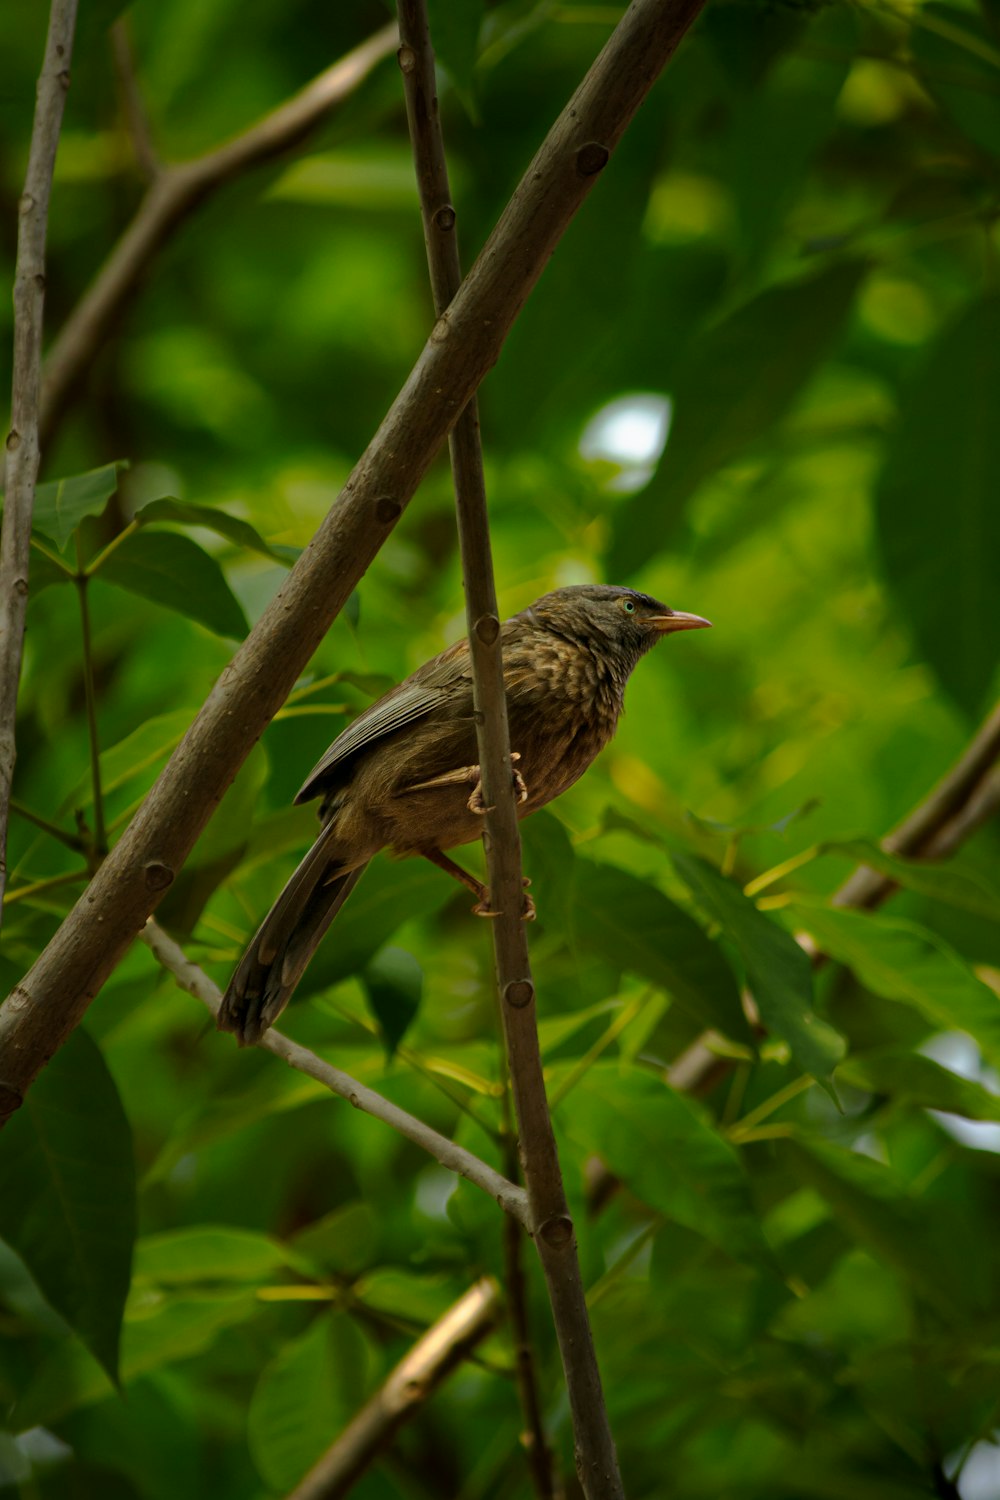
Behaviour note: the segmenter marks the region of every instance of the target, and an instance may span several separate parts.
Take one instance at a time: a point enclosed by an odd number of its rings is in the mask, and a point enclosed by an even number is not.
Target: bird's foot
[[[483,816],[493,809],[487,808],[483,794],[482,780],[479,767],[471,768],[477,774],[477,782],[468,800],[467,806],[472,813]],[[510,757],[512,764],[512,779],[518,804],[523,804],[529,797],[527,785],[520,771],[513,764],[521,758],[520,752],[512,752]]]
[[[501,913],[491,906],[489,889],[484,886],[478,903],[472,909],[472,913],[480,917],[491,918],[498,917]],[[521,915],[523,921],[534,921],[537,916],[537,910],[533,898],[525,891],[522,900],[522,908]],[[525,888],[532,883],[528,877],[522,877],[522,883]]]

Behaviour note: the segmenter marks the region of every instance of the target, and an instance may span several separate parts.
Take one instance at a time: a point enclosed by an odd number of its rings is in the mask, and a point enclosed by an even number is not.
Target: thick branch
[[[435,1158],[442,1166],[469,1180],[495,1200],[503,1210],[527,1227],[530,1219],[525,1191],[498,1173],[486,1163],[374,1091],[277,1031],[266,1031],[256,1045],[283,1059],[288,1065],[313,1078],[363,1112],[382,1121]],[[202,969],[189,960],[178,944],[153,920],[148,921],[141,936],[161,965],[171,973],[180,987],[200,999],[217,1018],[222,993]]]
[[[140,162],[152,180],[132,221],[62,329],[49,354],[43,376],[41,427],[44,441],[139,284],[152,259],[175,230],[201,203],[232,178],[296,146],[328,113],[354,92],[380,61],[392,52],[397,36],[395,25],[388,25],[340,59],[289,100],[236,137],[196,159],[158,168],[150,150],[144,152]],[[148,139],[140,126],[137,144]],[[133,135],[137,132],[132,100]]]
[[[344,1429],[327,1452],[291,1493],[287,1500],[335,1500],[347,1494],[376,1457],[387,1449],[397,1431],[432,1395],[449,1374],[492,1329],[499,1314],[499,1298],[496,1283],[487,1277],[475,1283],[416,1343],[373,1396]]]
[[[76,0],[52,0],[44,57],[39,79],[24,190],[21,197],[15,274],[11,425],[6,441],[6,494],[0,543],[0,903],[6,884],[6,852],[10,796],[16,753],[16,709],[28,591],[30,534],[40,453],[39,428],[39,390],[44,306],[46,237],[50,191],[67,90],[77,7]]]
[[[399,396],[309,546],[220,679],[132,822],[58,932],[0,1011],[0,1123],[16,1109],[39,1070],[78,1022],[173,879],[229,784],[395,524],[452,425],[499,354],[505,337],[568,223],[596,181],[596,170],[616,143],[701,5],[701,0],[635,0],[544,142],[454,301],[437,325]],[[501,896],[511,888],[508,874],[501,883]]]
[[[533,1234],[547,1282],[573,1417],[577,1469],[587,1498],[624,1496],[595,1353],[575,1241],[545,1090],[537,1029],[535,995],[522,912],[523,892],[520,838],[514,796],[501,645],[477,407],[472,400],[457,421],[450,442],[470,644],[479,762],[487,812],[484,838],[492,905],[498,914],[492,925],[498,989],[519,1131],[520,1151],[531,1207]],[[435,84],[433,55],[424,0],[398,0],[401,45],[398,59],[404,79],[435,310],[440,318],[461,285],[461,270]]]

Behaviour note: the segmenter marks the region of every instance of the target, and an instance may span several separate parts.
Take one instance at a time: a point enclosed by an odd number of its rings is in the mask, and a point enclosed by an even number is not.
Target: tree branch
[[[596,181],[596,175],[701,6],[702,0],[635,0],[539,150],[458,294],[436,326],[405,385],[312,541],[224,672],[141,808],[38,960],[0,1010],[0,1124],[19,1106],[30,1083],[82,1016],[168,887],[243,761],[287,694],[401,514],[450,428],[499,354],[503,341],[564,230]],[[509,873],[498,888],[501,898],[510,888]]]
[[[44,308],[46,238],[50,192],[67,90],[77,7],[76,0],[52,0],[44,55],[38,85],[24,190],[21,197],[15,274],[11,422],[6,442],[6,493],[0,542],[0,902],[6,885],[6,854],[10,794],[16,756],[16,709],[28,591],[31,524],[40,454],[39,425],[39,389]]]
[[[297,94],[236,137],[197,158],[173,164],[155,164],[147,131],[137,124],[135,84],[129,67],[125,75],[133,84],[126,92],[127,115],[141,165],[151,182],[134,217],[62,329],[49,354],[43,374],[41,427],[44,444],[112,327],[135,292],[152,259],[179,226],[201,203],[234,177],[286,151],[300,142],[328,113],[353,93],[381,60],[392,52],[397,36],[395,25],[386,26],[332,65]],[[116,30],[115,44],[121,73],[120,34]]]
[[[496,1283],[488,1277],[476,1282],[412,1347],[373,1396],[346,1426],[326,1453],[292,1491],[286,1500],[337,1500],[347,1494],[376,1457],[388,1447],[399,1428],[425,1403],[451,1372],[492,1329],[499,1315],[499,1298]]]
[[[882,847],[888,852],[913,857],[924,855],[940,858],[957,846],[957,842],[947,842],[944,837],[947,827],[956,817],[964,814],[1000,756],[1000,706],[998,702],[958,760],[913,811],[882,840]],[[835,905],[875,908],[895,889],[893,881],[863,865],[841,886],[832,899]],[[969,836],[970,828],[961,836]]]
[[[567,1202],[545,1090],[537,1028],[535,997],[524,922],[521,850],[513,783],[502,656],[477,405],[474,398],[457,419],[450,440],[471,659],[479,764],[487,813],[484,837],[491,902],[498,915],[492,925],[498,991],[519,1132],[520,1153],[531,1208],[532,1232],[546,1280],[572,1410],[577,1471],[587,1498],[624,1496],[592,1337],[573,1224]],[[435,311],[441,319],[461,285],[461,270],[435,84],[434,59],[424,0],[398,0],[401,45],[398,58],[404,81]],[[608,156],[603,144],[583,148],[597,171]]]
[[[153,181],[162,169],[138,80],[128,15],[121,15],[111,28],[110,35],[112,51],[125,120],[137,164],[142,175],[148,181]]]
[[[315,1053],[273,1029],[263,1034],[257,1046],[274,1054],[290,1066],[311,1077],[356,1108],[379,1119],[435,1158],[441,1165],[472,1182],[494,1199],[502,1209],[527,1227],[530,1220],[525,1190],[508,1180],[483,1161],[365,1085],[318,1057]],[[171,973],[180,987],[200,1000],[217,1017],[222,994],[209,976],[186,956],[181,947],[151,918],[142,932],[142,939],[163,967]]]
[[[901,822],[880,841],[886,852],[931,859],[946,858],[1000,809],[1000,775],[993,769],[1000,758],[1000,704],[996,705],[950,770]],[[667,1072],[671,1085],[679,1090],[702,1093],[712,1088],[731,1066],[699,1038],[673,1062]],[[897,887],[892,879],[866,866],[859,866],[830,899],[836,905],[874,910],[893,894]],[[803,934],[797,939],[815,963],[823,960],[812,939]]]

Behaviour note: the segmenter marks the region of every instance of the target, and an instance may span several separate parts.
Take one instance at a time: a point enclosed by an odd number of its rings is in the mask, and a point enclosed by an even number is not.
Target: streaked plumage
[[[319,797],[323,827],[314,845],[289,880],[244,955],[224,996],[218,1022],[245,1043],[256,1041],[284,1007],[322,937],[373,855],[386,846],[399,856],[422,854],[458,874],[483,899],[485,894],[474,878],[461,875],[440,852],[478,839],[484,824],[475,796],[478,767],[468,642],[464,639],[431,660],[362,713],[331,745],[297,794],[297,803]],[[574,784],[615,732],[629,676],[640,658],[664,633],[708,625],[702,618],[673,611],[650,597],[628,589],[587,585],[555,590],[503,624],[501,633],[511,746],[525,794],[518,809],[523,818]]]

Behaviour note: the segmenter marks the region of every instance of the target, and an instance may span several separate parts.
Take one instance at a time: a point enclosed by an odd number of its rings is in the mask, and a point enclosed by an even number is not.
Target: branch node
[[[577,152],[576,161],[577,170],[581,176],[588,177],[597,175],[606,165],[610,157],[610,153],[607,147],[597,142],[588,142]]]
[[[417,64],[417,59],[413,48],[408,45],[402,45],[397,52],[397,59],[400,70],[405,75],[410,75],[415,71]]]
[[[495,643],[500,633],[500,623],[498,617],[492,614],[487,614],[480,617],[476,622],[474,627],[477,638],[485,645],[491,645]]]
[[[443,344],[448,338],[451,330],[448,320],[447,315],[442,315],[435,324],[430,335],[430,342],[433,344]]]
[[[145,883],[148,889],[155,891],[165,890],[174,880],[174,871],[167,864],[153,860],[146,863],[144,867]]]
[[[440,206],[433,215],[433,222],[438,231],[447,232],[453,230],[455,226],[457,215],[453,206],[449,203]]]
[[[520,980],[512,980],[504,987],[503,996],[506,1003],[516,1009],[522,1009],[527,1006],[533,1001],[535,993],[534,986],[530,980],[524,979]]]
[[[567,1215],[557,1215],[545,1221],[537,1231],[538,1236],[555,1249],[571,1244],[574,1237],[574,1227],[572,1218]]]
[[[20,445],[21,439],[20,434],[15,430],[11,430],[8,434],[5,445],[8,452],[15,452]]]
[[[400,516],[403,508],[400,502],[391,496],[382,496],[375,501],[375,513],[377,521],[384,526],[392,525]]]

